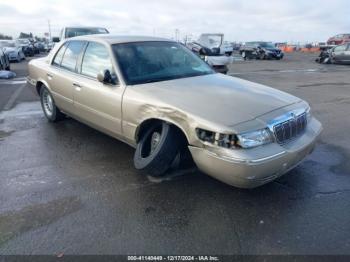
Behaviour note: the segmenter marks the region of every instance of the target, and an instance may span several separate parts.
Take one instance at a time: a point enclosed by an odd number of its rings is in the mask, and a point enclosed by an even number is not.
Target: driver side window
[[[110,56],[108,51],[107,48],[103,45],[99,43],[93,42],[89,42],[84,55],[81,68],[81,74],[96,79],[99,72],[103,70],[109,70],[112,76],[115,78],[115,72],[114,72]]]

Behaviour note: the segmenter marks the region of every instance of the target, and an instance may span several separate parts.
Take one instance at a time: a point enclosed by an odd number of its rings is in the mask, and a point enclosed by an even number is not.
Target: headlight
[[[220,147],[235,149],[240,148],[249,148],[254,147],[272,142],[273,142],[273,136],[267,128],[251,132],[247,132],[239,135],[233,134],[224,134],[218,133],[198,128],[196,130],[198,138],[203,141],[216,145]]]
[[[308,124],[310,122],[312,117],[311,110],[310,105],[306,111],[307,120]]]
[[[237,144],[244,148],[249,148],[258,146],[273,142],[273,138],[271,133],[270,133],[269,129],[268,130],[267,128],[259,130],[245,133],[237,135],[238,140]]]
[[[217,146],[227,148],[237,148],[241,147],[237,144],[237,136],[233,134],[225,134],[217,133],[210,131],[198,128],[197,127],[196,132],[198,137],[201,141],[210,143]]]

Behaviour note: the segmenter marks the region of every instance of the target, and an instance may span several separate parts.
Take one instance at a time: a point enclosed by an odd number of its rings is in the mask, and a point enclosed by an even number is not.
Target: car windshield
[[[107,34],[108,32],[108,30],[104,28],[67,28],[66,30],[65,37],[67,38],[71,38],[71,37],[87,35],[98,34]]]
[[[203,46],[210,48],[217,48],[221,46],[223,40],[223,36],[218,34],[209,35],[205,34],[206,35],[201,35],[198,41],[198,43],[202,45]]]
[[[269,42],[264,42],[260,43],[260,46],[264,48],[275,48],[275,45],[273,43]]]
[[[157,41],[153,42],[145,42],[123,43],[113,45],[113,49],[125,80],[129,85],[169,80],[174,79],[197,76],[211,74],[215,72],[206,63],[188,49],[179,43],[162,41]]]

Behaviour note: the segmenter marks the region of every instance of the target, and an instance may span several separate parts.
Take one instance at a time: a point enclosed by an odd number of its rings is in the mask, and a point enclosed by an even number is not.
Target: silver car
[[[25,56],[21,46],[18,45],[15,41],[11,40],[0,40],[0,47],[2,47],[5,53],[8,57],[11,63],[12,62],[14,61],[19,62],[25,59]]]

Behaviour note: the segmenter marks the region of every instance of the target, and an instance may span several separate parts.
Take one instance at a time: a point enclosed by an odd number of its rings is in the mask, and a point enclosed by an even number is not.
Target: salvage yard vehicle
[[[100,35],[92,35],[68,39],[57,45],[47,57],[30,60],[28,82],[31,89],[40,96],[43,111],[48,121],[55,122],[63,118],[66,114],[136,148],[134,156],[134,166],[148,175],[161,176],[172,166],[178,155],[188,149],[195,163],[200,170],[224,182],[237,187],[248,188],[259,186],[269,182],[284,174],[297,165],[311,152],[322,129],[320,122],[313,117],[308,103],[296,97],[272,88],[237,78],[217,73],[195,54],[181,44],[167,39],[150,37]]]
[[[350,43],[345,44],[341,45],[335,47],[330,50],[330,61],[331,63],[350,64]]]
[[[337,35],[332,37],[327,40],[327,44],[330,45],[339,45],[343,44],[348,43],[350,42],[350,34],[339,34]]]
[[[24,39],[18,38],[20,39],[16,39],[16,43],[17,45],[22,47],[22,50],[25,56],[29,56],[30,57],[34,56],[34,48],[33,44],[28,40],[30,39]]]
[[[246,42],[240,49],[240,53],[243,59],[250,59],[254,58],[263,60],[264,59],[275,59],[279,60],[283,58],[284,54],[280,49],[276,47],[273,43],[269,42]]]
[[[25,59],[25,56],[22,50],[22,47],[16,44],[16,42],[12,40],[0,40],[0,47],[2,47],[5,53],[8,57],[10,61],[15,61],[19,62],[24,59]]]
[[[10,70],[10,62],[7,55],[6,55],[1,47],[0,48],[0,70]]]
[[[329,64],[350,64],[350,43],[346,44],[345,44],[337,46],[325,46],[321,48],[321,52],[318,58],[316,58],[316,62],[320,63]]]
[[[228,65],[233,62],[233,58],[229,56],[233,53],[233,46],[228,43],[223,41],[225,36],[222,34],[201,34],[199,38],[196,42],[189,43],[188,47],[197,54],[212,67],[215,71],[220,73],[227,74],[228,70],[227,64]]]
[[[87,35],[100,34],[108,34],[109,32],[106,28],[96,27],[65,27],[61,29],[60,36],[59,38],[55,37],[53,38],[53,42],[57,42],[62,41],[68,38],[79,36]]]

